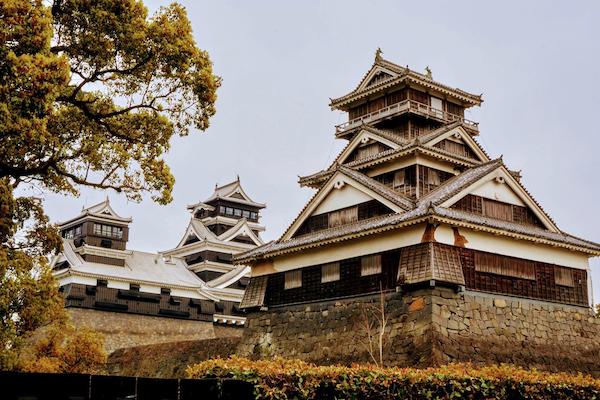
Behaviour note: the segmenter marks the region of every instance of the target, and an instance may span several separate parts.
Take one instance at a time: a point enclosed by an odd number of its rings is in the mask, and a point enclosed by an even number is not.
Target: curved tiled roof
[[[330,107],[342,109],[342,107],[351,101],[360,99],[378,91],[392,86],[407,80],[429,88],[434,89],[473,105],[479,105],[483,101],[480,95],[475,95],[467,92],[460,89],[451,87],[436,81],[425,75],[409,69],[408,67],[402,67],[392,62],[382,59],[376,59],[372,67],[365,75],[359,84],[356,89],[345,95],[335,99],[331,99]],[[360,87],[367,76],[377,66],[391,70],[399,76],[387,79],[362,89]]]

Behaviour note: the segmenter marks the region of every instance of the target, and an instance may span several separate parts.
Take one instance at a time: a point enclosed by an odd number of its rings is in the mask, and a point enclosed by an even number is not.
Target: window
[[[331,263],[322,265],[321,270],[321,283],[331,282],[340,280],[340,266],[339,262],[334,262],[336,263]]]
[[[393,184],[393,188],[395,188],[406,185],[405,184],[405,171],[403,168],[402,170],[396,171],[394,174]]]
[[[294,271],[290,271],[285,273],[284,278],[284,289],[289,289],[298,288],[302,286],[302,271],[300,270],[296,270]]]
[[[427,184],[432,185],[440,185],[440,177],[437,170],[432,169],[428,169],[427,174]]]
[[[77,226],[75,229],[75,235],[81,235],[82,229],[82,227],[81,226]]]
[[[555,284],[563,286],[574,287],[575,285],[575,281],[573,275],[573,271],[568,268],[559,267],[555,267],[554,274],[555,272]]]
[[[224,206],[220,206],[219,210],[220,214],[225,214],[226,212],[226,207]]]
[[[138,291],[139,293],[140,289],[140,285],[136,284],[130,284],[130,290],[133,291]]]
[[[123,235],[123,228],[119,227],[101,224],[97,224],[95,223],[93,227],[93,233],[96,235],[122,239]]]
[[[474,257],[475,271],[513,277],[531,280],[536,280],[535,269],[535,263],[531,261],[489,253],[476,252]]]
[[[250,212],[250,218],[255,220],[258,219],[258,215],[257,212]]]
[[[351,223],[352,222],[358,221],[358,206],[348,208],[332,212],[329,214],[328,225],[329,228],[335,227]]]
[[[381,255],[376,255],[363,256],[361,259],[361,276],[365,276],[378,274],[382,272],[381,259]]]
[[[235,210],[234,208],[234,215],[238,217],[241,217],[242,215],[242,210],[236,208]]]
[[[512,205],[510,204],[484,198],[483,199],[483,214],[486,216],[507,221],[512,221]]]
[[[248,219],[249,217],[250,219],[250,212],[246,210],[243,210],[242,215],[243,217]]]
[[[98,279],[96,285],[98,287],[107,287],[108,285],[108,281],[104,279]]]
[[[226,214],[229,215],[233,215],[234,211],[233,212],[233,208],[229,207],[226,207]]]

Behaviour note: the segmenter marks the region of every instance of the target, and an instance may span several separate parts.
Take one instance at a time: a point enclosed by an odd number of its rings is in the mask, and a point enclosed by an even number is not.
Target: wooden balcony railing
[[[388,118],[407,113],[413,113],[437,120],[441,122],[448,123],[456,121],[460,121],[464,123],[466,127],[476,132],[479,131],[477,122],[473,122],[458,115],[434,108],[428,105],[412,100],[406,100],[388,106],[335,126],[338,134],[364,124],[373,122],[384,118]]]

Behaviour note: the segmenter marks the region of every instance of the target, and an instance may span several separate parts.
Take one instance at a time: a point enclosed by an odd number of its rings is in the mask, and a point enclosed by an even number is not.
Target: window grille
[[[536,280],[535,269],[535,263],[531,261],[494,254],[480,252],[476,252],[474,259],[476,271],[531,280]]]
[[[382,272],[381,257],[380,253],[377,255],[362,256],[361,261],[361,276],[366,276],[371,275],[378,274]]]
[[[331,263],[322,265],[321,270],[321,283],[331,282],[340,280],[340,266],[339,262],[334,262],[336,263]]]
[[[285,273],[284,278],[284,289],[289,289],[298,288],[302,286],[302,271],[300,270],[296,270],[294,271],[290,271]]]
[[[436,186],[440,184],[440,177],[438,173],[439,172],[435,170],[430,168],[427,172],[427,183],[430,185],[436,185]]]
[[[574,287],[575,285],[575,281],[573,275],[573,271],[567,268],[555,267],[554,274],[555,272],[555,284],[563,286]]]
[[[495,218],[507,221],[512,221],[513,217],[512,212],[512,205],[493,200],[490,200],[483,198],[483,214],[488,217]]]
[[[329,228],[335,227],[351,223],[352,222],[358,221],[358,207],[354,206],[356,207],[352,207],[332,212],[329,214],[328,223]]]
[[[393,187],[395,188],[406,185],[405,184],[405,171],[404,169],[397,171],[394,174]]]

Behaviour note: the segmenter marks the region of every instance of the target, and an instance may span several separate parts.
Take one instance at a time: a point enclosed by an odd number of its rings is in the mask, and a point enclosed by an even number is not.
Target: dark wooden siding
[[[450,208],[452,208],[498,219],[525,224],[532,225],[543,228],[544,226],[534,213],[529,208],[525,207],[501,202],[494,200],[483,198],[479,196],[469,194],[461,199]]]
[[[196,264],[205,261],[210,261],[228,264],[232,264],[232,254],[228,253],[224,253],[212,251],[202,251],[185,257],[184,258],[187,264],[190,265]]]
[[[230,315],[244,315],[239,309],[239,304],[231,301],[215,302],[208,300],[200,300],[176,296],[172,296],[167,292],[160,294],[154,294],[136,291],[93,286],[78,284],[69,284],[60,288],[64,295],[67,307],[85,308],[109,311],[187,319],[207,321],[212,321],[212,314],[216,313]]]
[[[517,296],[563,303],[588,306],[587,271],[578,269],[563,267],[546,263],[525,260],[504,256],[499,256],[506,260],[507,265],[513,266],[514,275],[523,275],[522,278],[486,272],[477,270],[476,263],[476,253],[485,253],[463,248],[461,252],[463,269],[467,289]],[[557,283],[557,276],[565,274],[565,270],[571,275],[573,286],[568,286]],[[525,276],[530,273],[529,267],[525,267],[528,271],[518,271],[525,264],[534,266],[535,280]]]
[[[117,259],[109,257],[102,256],[90,254],[86,254],[82,256],[83,259],[88,262],[104,264],[118,266],[124,266],[125,264],[124,260],[122,259]]]
[[[376,200],[365,202],[354,206],[345,208],[341,210],[347,210],[353,208],[357,208],[358,221],[382,215],[393,213],[390,209]],[[298,236],[309,233],[326,229],[330,227],[329,219],[332,214],[340,210],[336,210],[331,212],[310,216],[306,220],[300,227],[294,236]]]
[[[366,276],[361,276],[361,257],[352,258],[340,261],[340,280],[321,284],[321,265],[314,266],[301,269],[302,273],[302,287],[284,290],[284,273],[269,275],[266,294],[267,304],[272,306],[286,304],[304,302],[377,292],[380,290],[380,284],[383,291],[396,288],[397,272],[400,251],[382,252],[382,273]]]

